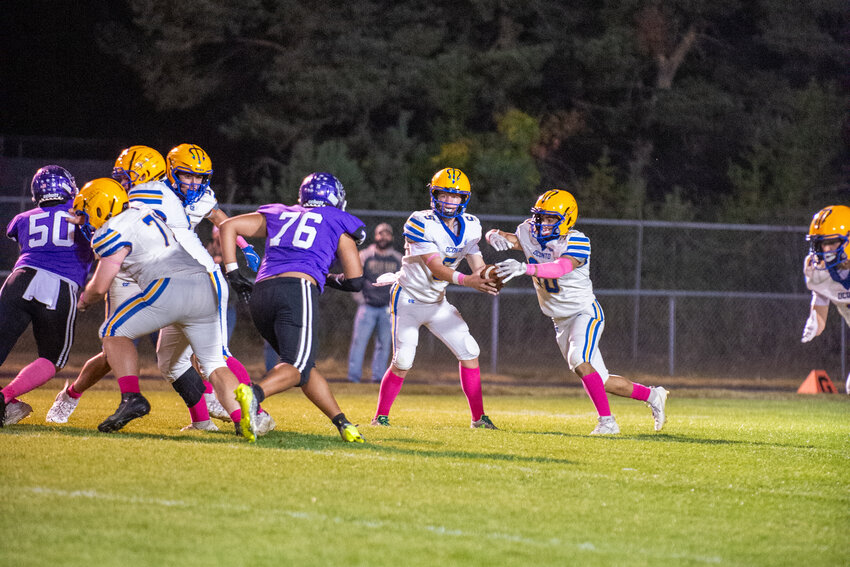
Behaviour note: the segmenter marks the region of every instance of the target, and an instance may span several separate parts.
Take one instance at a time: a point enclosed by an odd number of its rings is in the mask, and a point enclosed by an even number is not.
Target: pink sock
[[[22,369],[18,374],[2,391],[7,404],[17,396],[22,395],[39,387],[51,379],[56,374],[56,369],[52,362],[44,358],[39,358],[34,361]]]
[[[382,380],[380,388],[376,415],[384,415],[388,416],[391,408],[402,387],[404,379],[396,375],[388,368]]]
[[[586,391],[593,403],[599,416],[603,417],[611,415],[608,399],[601,376],[596,371],[581,378]]]
[[[651,389],[643,385],[636,383],[633,384],[633,389],[630,398],[646,402],[651,392]]]
[[[249,385],[251,384],[251,380],[246,368],[242,364],[239,360],[231,356],[226,359],[226,365],[236,377],[239,383]]]
[[[459,365],[460,374],[460,378],[462,389],[467,398],[473,421],[479,420],[484,413],[482,391],[480,377],[480,368],[466,368]]]
[[[124,376],[117,379],[118,384],[120,390],[122,394],[127,393],[140,393],[139,378],[135,375],[127,375],[129,376]]]
[[[66,391],[67,395],[71,398],[75,399],[79,399],[82,395],[82,393],[78,392],[74,389],[73,385],[74,384],[70,385]]]
[[[202,379],[203,382],[205,387],[205,394],[209,394],[214,392],[214,388],[212,384],[208,381]]]
[[[210,419],[209,412],[203,395],[200,400],[193,406],[189,407],[189,411],[193,422],[197,422],[206,421]]]
[[[230,413],[230,416],[233,422],[234,423],[238,423],[241,421],[242,417],[242,413],[241,408]]]

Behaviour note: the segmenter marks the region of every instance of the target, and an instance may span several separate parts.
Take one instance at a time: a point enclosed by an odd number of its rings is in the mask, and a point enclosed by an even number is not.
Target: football
[[[497,276],[496,271],[496,266],[492,264],[486,264],[481,273],[482,277],[489,280],[493,282],[498,292],[500,290],[504,287],[504,283],[501,278]]]

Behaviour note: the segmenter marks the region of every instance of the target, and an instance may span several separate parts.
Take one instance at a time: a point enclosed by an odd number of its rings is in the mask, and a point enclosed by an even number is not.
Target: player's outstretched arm
[[[804,327],[801,342],[805,343],[809,342],[821,334],[825,327],[829,305],[812,305],[810,313]]]
[[[259,213],[249,213],[226,219],[220,226],[220,239],[225,276],[231,286],[247,304],[250,300],[253,284],[239,272],[236,260],[236,250],[238,236],[259,237],[266,237],[266,225],[265,216]]]
[[[432,254],[419,256],[431,272],[437,278],[493,295],[498,295],[498,291],[493,283],[488,279],[482,278],[480,274],[484,264],[484,262],[480,254],[472,254],[465,257],[473,273],[469,275],[462,273],[442,264],[442,260],[437,252]]]
[[[517,276],[526,275],[548,279],[556,279],[570,272],[582,264],[579,260],[570,256],[562,256],[557,261],[539,264],[531,264],[523,263],[513,259],[504,260],[496,264],[497,274],[505,283]]]
[[[240,236],[252,238],[264,238],[266,235],[266,225],[265,216],[260,213],[254,212],[224,219],[219,226],[222,252],[222,260],[226,268],[231,264],[236,264],[236,254],[237,240]]]
[[[236,244],[242,251],[249,269],[254,272],[258,271],[261,262],[261,258],[252,245],[247,242],[243,236],[237,235],[236,240]],[[219,230],[222,223],[229,218],[227,214],[220,209],[213,209],[206,218],[212,222]]]
[[[490,245],[497,251],[522,250],[518,239],[515,234],[505,232],[498,229],[492,229],[486,233],[485,238]]]

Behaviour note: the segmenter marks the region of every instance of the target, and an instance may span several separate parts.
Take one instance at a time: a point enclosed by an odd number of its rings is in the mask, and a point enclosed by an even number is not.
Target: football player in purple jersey
[[[325,378],[314,368],[318,344],[318,297],[325,285],[354,293],[362,288],[364,278],[357,246],[366,238],[365,226],[361,220],[344,211],[346,203],[344,187],[332,174],[319,172],[308,175],[300,184],[298,205],[269,204],[260,207],[257,212],[231,217],[219,227],[226,276],[232,287],[250,304],[252,319],[260,333],[279,355],[279,363],[253,386],[253,399],[260,403],[266,397],[299,386],[307,397],[333,422],[345,442],[364,442],[356,426],[348,421],[336,401]],[[238,235],[248,238],[266,237],[265,253],[254,286],[238,271],[235,252]],[[328,274],[335,257],[339,259],[343,268],[343,274]]]
[[[0,393],[0,426],[16,423],[31,413],[32,406],[15,398],[46,383],[66,364],[74,336],[78,290],[84,284],[93,261],[93,253],[87,237],[77,226],[68,222],[69,211],[77,190],[74,178],[68,171],[58,165],[48,165],[36,171],[31,184],[32,199],[39,206],[14,217],[7,227],[6,235],[20,245],[20,255],[0,292],[0,366],[4,361],[20,336],[31,322],[39,357],[24,368]]]

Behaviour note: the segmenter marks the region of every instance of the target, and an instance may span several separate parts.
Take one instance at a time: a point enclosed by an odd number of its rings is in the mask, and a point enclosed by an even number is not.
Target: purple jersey
[[[7,236],[19,244],[21,252],[14,268],[29,267],[45,270],[76,283],[80,288],[84,284],[94,258],[90,243],[76,226],[67,222],[66,218],[71,206],[69,202],[53,206],[38,207],[20,214],[13,218],[7,228]]]
[[[306,273],[315,278],[321,293],[330,267],[334,260],[340,236],[347,233],[352,234],[365,225],[360,219],[339,209],[329,206],[306,208],[299,205],[289,206],[278,204],[270,204],[259,207],[258,212],[265,216],[267,229],[266,250],[257,277],[257,281],[286,272],[295,271]]]

